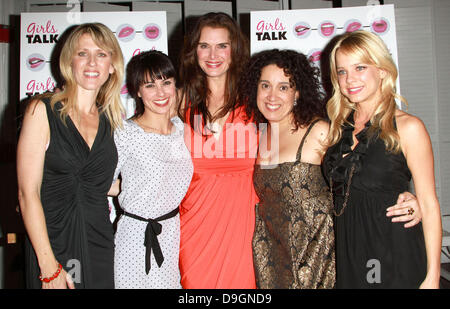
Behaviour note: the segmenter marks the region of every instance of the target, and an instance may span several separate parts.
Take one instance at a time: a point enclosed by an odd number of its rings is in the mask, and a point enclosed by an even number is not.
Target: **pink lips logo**
[[[127,42],[132,40],[135,36],[135,30],[132,25],[127,24],[123,24],[119,26],[116,32],[117,34],[118,39],[121,41]]]
[[[36,68],[43,64],[44,63],[44,59],[36,58],[38,57],[35,57],[28,59],[28,62],[31,68]]]
[[[382,34],[386,33],[389,29],[389,24],[387,20],[383,18],[378,18],[372,22],[371,27],[372,31],[378,34]]]
[[[309,53],[307,58],[308,58],[309,61],[314,63],[319,62],[320,62],[321,58],[321,55],[322,51],[320,50],[314,49],[316,50],[313,50]]]
[[[362,23],[360,21],[356,20],[351,20],[347,22],[345,27],[344,27],[346,32],[353,32],[361,29],[362,27]]]
[[[131,27],[126,27],[122,29],[119,33],[119,38],[122,38],[130,36],[134,31],[135,30]]]
[[[26,62],[26,66],[27,66],[29,70],[34,71],[40,71],[46,65],[44,65],[46,61],[45,60],[44,56],[40,55],[42,54],[32,54],[27,58]]]
[[[330,21],[323,21],[319,26],[319,32],[322,36],[326,37],[330,37],[331,36],[335,33],[336,27],[334,23]]]
[[[127,84],[123,85],[120,91],[121,96],[122,95],[126,95],[128,94],[128,90],[126,85]]]
[[[159,38],[161,32],[159,26],[155,24],[149,24],[145,26],[144,29],[143,34],[144,32],[144,37],[148,39],[149,40],[155,40]]]
[[[305,22],[298,22],[294,27],[294,33],[295,37],[300,38],[305,38],[310,35],[311,30],[311,26]]]

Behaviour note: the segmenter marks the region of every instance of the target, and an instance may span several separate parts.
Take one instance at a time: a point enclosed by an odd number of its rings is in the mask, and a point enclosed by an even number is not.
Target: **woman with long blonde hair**
[[[329,181],[334,199],[335,209],[337,288],[438,288],[440,271],[441,228],[440,209],[435,190],[434,163],[430,138],[421,120],[397,108],[396,98],[405,101],[396,92],[397,69],[384,42],[375,34],[364,31],[343,34],[336,42],[330,56],[331,76],[334,92],[327,105],[330,127],[328,138],[329,146],[323,164],[325,176]],[[395,203],[399,193],[408,189],[412,177],[422,213],[422,223],[408,229],[398,224],[392,224],[386,217],[386,208]],[[411,216],[414,210],[408,209]]]
[[[124,67],[123,56],[118,42],[111,30],[101,23],[79,25],[65,42],[59,60],[61,74],[65,81],[62,91],[54,94],[44,94],[52,97],[50,104],[53,109],[57,102],[64,102],[64,106],[60,110],[61,116],[64,122],[70,112],[75,114],[79,112],[79,104],[76,100],[79,91],[80,91],[72,64],[74,53],[78,46],[80,38],[85,35],[89,35],[97,46],[102,46],[104,49],[112,51],[110,56],[114,71],[100,87],[96,97],[96,106],[100,113],[104,113],[107,117],[113,130],[118,127],[122,127],[122,116],[124,113],[122,103],[120,97],[120,90],[124,75]]]
[[[62,49],[59,66],[65,81],[64,90],[56,94],[47,94],[34,98],[26,109],[17,151],[17,167],[20,208],[29,239],[26,244],[26,282],[28,288],[114,288],[113,266],[114,248],[113,228],[109,218],[107,193],[111,186],[113,175],[117,162],[117,154],[112,131],[121,126],[122,110],[119,91],[123,76],[123,56],[114,34],[104,25],[97,23],[81,24],[71,32]]]

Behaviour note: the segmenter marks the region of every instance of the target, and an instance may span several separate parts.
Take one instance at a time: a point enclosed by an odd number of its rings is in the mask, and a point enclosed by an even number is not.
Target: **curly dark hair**
[[[261,75],[262,69],[269,65],[274,64],[281,68],[289,78],[292,87],[299,91],[300,96],[296,104],[293,109],[295,130],[308,125],[315,119],[320,118],[326,119],[326,103],[324,99],[324,94],[320,86],[319,71],[307,58],[304,54],[291,50],[283,50],[273,49],[260,52],[252,56],[248,67],[245,73],[242,77],[239,89],[239,97],[244,104],[247,117],[258,124],[268,122],[258,109],[257,104],[257,95],[258,85]]]

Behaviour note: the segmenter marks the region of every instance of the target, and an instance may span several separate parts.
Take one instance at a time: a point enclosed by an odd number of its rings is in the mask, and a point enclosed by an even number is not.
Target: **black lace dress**
[[[335,217],[336,244],[336,260],[337,288],[418,288],[426,276],[426,253],[422,225],[419,224],[411,228],[404,228],[404,223],[392,223],[390,218],[386,217],[386,208],[395,204],[399,194],[408,190],[411,174],[403,153],[394,154],[386,151],[384,142],[376,136],[369,139],[368,134],[369,122],[363,130],[356,135],[358,143],[352,152],[353,138],[353,125],[344,125],[341,141],[329,148],[325,156],[323,166],[324,174],[327,180],[332,179],[335,209],[337,214],[341,213],[350,176],[351,166],[355,167],[349,190],[348,203],[341,216]],[[353,112],[348,119],[353,124]]]

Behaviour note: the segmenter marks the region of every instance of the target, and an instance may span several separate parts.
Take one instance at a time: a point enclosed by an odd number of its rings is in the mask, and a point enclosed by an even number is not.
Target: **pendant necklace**
[[[160,134],[163,135],[168,135],[170,134],[172,130],[172,126],[170,127],[169,132],[170,133],[165,133],[163,130],[159,129],[143,124],[140,120],[141,119],[136,119],[136,121],[138,124],[139,125],[145,129],[149,129],[155,131]],[[151,133],[150,131],[149,133]]]

